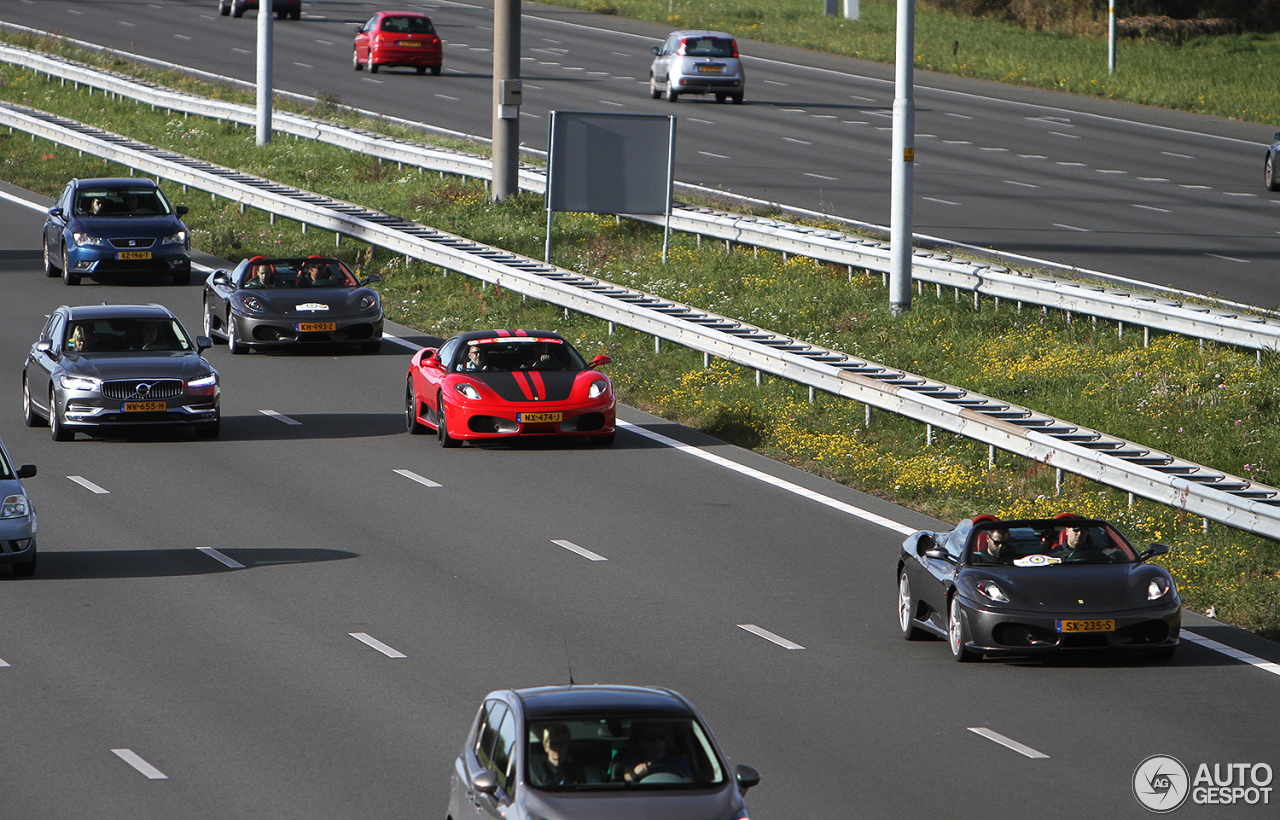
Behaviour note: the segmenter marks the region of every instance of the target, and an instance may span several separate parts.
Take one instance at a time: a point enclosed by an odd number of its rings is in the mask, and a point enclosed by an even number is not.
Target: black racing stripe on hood
[[[514,372],[491,372],[467,373],[466,375],[484,383],[496,392],[504,400],[513,402],[540,401],[564,401],[570,396],[577,374],[563,371],[516,371]],[[538,381],[541,377],[542,390],[538,390]]]

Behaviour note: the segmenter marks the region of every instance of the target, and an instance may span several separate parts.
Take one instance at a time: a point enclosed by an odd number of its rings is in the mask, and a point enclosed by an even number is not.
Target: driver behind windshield
[[[572,733],[565,723],[552,723],[543,727],[541,734],[541,744],[543,755],[532,755],[529,766],[530,776],[535,786],[554,786],[582,784],[588,782],[584,765],[571,755],[569,748]]]
[[[686,756],[674,751],[665,726],[659,721],[635,720],[631,725],[631,747],[620,756],[615,768],[627,783],[638,783],[653,774],[663,773],[674,774],[686,780],[693,780],[693,773]]]

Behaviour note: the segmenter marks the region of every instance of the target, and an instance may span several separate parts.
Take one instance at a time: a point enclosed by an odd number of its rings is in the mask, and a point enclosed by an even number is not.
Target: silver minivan
[[[13,575],[29,577],[35,574],[37,554],[36,541],[37,521],[34,507],[23,487],[21,479],[36,476],[36,468],[32,465],[14,466],[0,441],[0,564],[12,564]]]
[[[714,94],[718,103],[730,98],[736,105],[744,101],[745,77],[736,42],[733,36],[724,32],[691,30],[673,31],[660,47],[651,49],[655,57],[651,65],[649,81],[651,98],[657,99],[665,95],[668,101],[675,102],[681,94]]]

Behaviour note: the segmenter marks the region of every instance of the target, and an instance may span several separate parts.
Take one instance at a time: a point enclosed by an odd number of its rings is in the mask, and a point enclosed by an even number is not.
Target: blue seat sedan
[[[11,564],[15,575],[28,577],[34,575],[36,567],[36,538],[37,522],[34,508],[22,485],[21,479],[36,476],[36,467],[32,465],[14,467],[2,443],[0,443],[0,564]]]
[[[48,213],[43,232],[43,249],[45,272],[50,277],[61,275],[67,285],[78,285],[82,277],[117,278],[153,274],[169,274],[175,284],[184,285],[191,281],[190,234],[180,218],[188,212],[187,207],[174,207],[155,182],[141,178],[99,178],[70,181]]]

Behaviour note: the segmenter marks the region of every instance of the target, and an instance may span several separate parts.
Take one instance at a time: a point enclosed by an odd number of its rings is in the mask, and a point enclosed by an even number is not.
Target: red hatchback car
[[[367,66],[371,73],[377,73],[381,66],[410,66],[416,68],[418,74],[424,74],[429,68],[433,75],[440,75],[442,66],[442,43],[429,17],[421,13],[384,11],[376,14],[357,30],[353,45],[353,67],[357,72]]]
[[[589,364],[572,345],[557,333],[534,330],[469,331],[452,337],[439,348],[425,348],[412,357],[406,381],[406,424],[410,433],[421,434],[433,428],[442,447],[456,447],[466,440],[489,440],[523,436],[587,437],[594,443],[607,445],[615,441],[616,401],[610,379],[595,368],[611,363],[609,356],[598,355]]]

